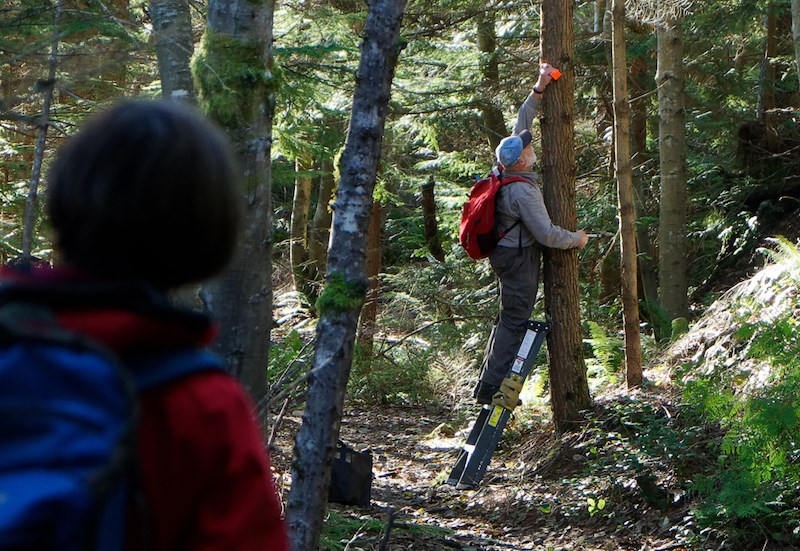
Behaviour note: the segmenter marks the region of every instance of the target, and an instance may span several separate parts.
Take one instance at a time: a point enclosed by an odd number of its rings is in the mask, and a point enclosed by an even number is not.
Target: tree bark
[[[499,68],[496,43],[495,18],[492,8],[487,7],[484,11],[477,15],[478,49],[481,53],[481,73],[482,81],[479,87],[478,103],[482,114],[484,130],[490,147],[494,150],[502,139],[508,135],[502,111],[492,100],[500,91]]]
[[[661,306],[672,319],[688,316],[688,254],[686,246],[687,184],[686,168],[683,52],[680,22],[674,19],[659,22],[657,30],[658,50],[658,64],[656,78],[658,93],[660,171],[661,179],[659,241],[659,274]]]
[[[621,239],[622,295],[625,354],[625,367],[626,381],[629,388],[642,385],[642,358],[639,328],[639,316],[637,282],[637,256],[634,209],[634,198],[631,161],[630,109],[627,86],[627,64],[625,34],[625,17],[624,0],[612,0],[612,58],[615,147],[616,171]]]
[[[156,45],[156,51],[158,62],[162,97],[191,103],[195,103],[195,93],[190,64],[194,48],[189,0],[150,0],[150,14]]]
[[[606,9],[606,0],[594,0],[593,6],[594,10],[593,19],[593,26],[592,30],[594,34],[598,34],[602,33],[603,29],[603,23],[605,15]]]
[[[322,160],[320,167],[322,173],[320,177],[315,212],[310,225],[308,248],[309,277],[313,280],[312,293],[313,302],[317,302],[318,290],[322,283],[326,268],[328,245],[332,215],[330,208],[330,203],[335,186],[335,180],[333,170],[333,163],[329,160]]]
[[[652,236],[649,226],[639,222],[645,218],[651,216],[645,198],[650,195],[646,171],[651,158],[647,150],[647,122],[649,101],[642,99],[652,91],[652,87],[647,84],[653,82],[648,73],[648,65],[645,58],[639,57],[631,60],[629,81],[632,87],[631,97],[641,98],[631,104],[631,125],[633,154],[632,167],[634,186],[634,214],[636,223],[637,263],[640,283],[639,296],[648,305],[655,306],[659,304],[657,263]]]
[[[205,285],[201,294],[205,305],[219,322],[221,329],[216,348],[227,361],[229,371],[237,377],[248,390],[256,403],[268,390],[266,371],[271,323],[272,289],[271,285],[272,221],[270,151],[272,139],[272,119],[274,108],[274,81],[272,73],[272,30],[274,1],[209,0],[208,19],[201,49],[195,57],[193,67],[199,83],[199,102],[203,109],[228,132],[240,163],[245,204],[244,230],[232,265],[224,274]]]
[[[574,65],[573,3],[559,0],[544,0],[542,6],[541,52],[543,60],[559,68],[563,76],[548,87],[544,100],[541,120],[542,134],[542,167],[545,203],[552,220],[557,225],[573,231],[576,227],[576,196],[575,189],[576,167],[573,120],[574,106]],[[551,328],[547,338],[550,369],[551,402],[555,424],[559,431],[571,430],[581,419],[580,412],[591,404],[584,358],[580,321],[577,250],[545,249],[543,274],[545,294],[545,309],[551,321]]]
[[[440,241],[436,215],[435,192],[434,194],[435,182],[434,177],[430,176],[427,182],[421,185],[422,207],[424,226],[424,232],[427,243],[432,256],[440,262],[444,262],[445,258],[445,254]]]
[[[774,110],[777,108],[776,89],[777,71],[773,61],[778,55],[777,9],[775,3],[771,1],[767,3],[764,24],[766,36],[765,48],[761,63],[761,74],[760,78],[758,111],[759,119],[765,124],[766,130],[767,149],[771,152],[776,150],[776,145],[779,140],[777,129],[777,118]]]
[[[310,282],[307,266],[308,251],[307,253],[308,217],[312,184],[312,179],[308,174],[313,168],[313,159],[310,152],[302,152],[295,161],[296,173],[290,224],[290,262],[293,279],[293,289],[311,299]]]
[[[50,113],[56,81],[56,73],[59,58],[58,53],[61,30],[62,6],[57,0],[54,4],[54,13],[53,30],[50,47],[48,75],[46,80],[40,82],[44,82],[42,109],[39,125],[37,129],[37,139],[35,144],[31,179],[25,205],[21,251],[23,258],[30,259],[32,255],[33,241],[38,203],[38,188],[41,177],[41,170],[49,125]]]
[[[379,276],[381,268],[382,248],[382,205],[377,201],[372,204],[367,241],[366,264],[368,287],[365,303],[361,311],[359,322],[358,341],[362,356],[366,358],[371,358],[373,354],[374,337],[377,330],[377,318],[379,310],[380,281]]]
[[[315,551],[318,547],[331,473],[331,465],[338,437],[346,387],[353,356],[353,346],[359,313],[367,288],[365,260],[367,230],[394,70],[403,45],[399,35],[406,0],[374,0],[370,3],[361,48],[361,54],[347,139],[341,162],[341,176],[334,206],[334,217],[325,288],[318,302],[319,310],[315,354],[308,378],[308,390],[302,425],[296,437],[291,488],[287,508],[291,543],[294,551]]]

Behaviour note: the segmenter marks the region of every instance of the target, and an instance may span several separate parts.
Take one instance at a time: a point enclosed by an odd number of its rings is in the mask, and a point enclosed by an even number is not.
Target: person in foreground
[[[0,287],[0,306],[16,301],[35,302],[49,309],[61,329],[85,337],[111,351],[137,382],[159,376],[159,370],[171,369],[172,358],[205,358],[206,368],[188,367],[188,372],[156,385],[142,383],[138,396],[138,424],[132,453],[139,473],[131,483],[122,538],[126,548],[159,551],[190,550],[282,551],[288,549],[279,500],[273,481],[268,457],[250,399],[239,383],[224,372],[221,360],[206,350],[216,335],[216,326],[203,314],[173,307],[167,293],[180,286],[211,277],[224,269],[235,250],[241,219],[241,194],[228,144],[222,133],[188,107],[166,102],[122,101],[94,118],[59,151],[50,171],[47,186],[47,207],[60,259],[55,268],[3,269]]]
[[[553,67],[545,63],[540,66],[539,77],[532,91],[520,108],[512,135],[501,140],[495,152],[497,161],[503,170],[503,176],[521,176],[525,180],[504,185],[498,191],[495,206],[496,229],[508,230],[489,257],[492,268],[499,281],[500,311],[488,341],[475,394],[477,403],[499,405],[512,409],[518,405],[519,388],[506,377],[520,345],[535,303],[539,280],[541,246],[562,249],[583,248],[589,240],[584,230],[569,231],[552,223],[544,203],[538,174],[533,171],[537,158],[531,144],[530,125],[539,110],[543,93],[552,80]]]

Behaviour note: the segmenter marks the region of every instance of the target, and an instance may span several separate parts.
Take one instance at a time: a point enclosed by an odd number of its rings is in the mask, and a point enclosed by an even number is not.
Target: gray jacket
[[[521,176],[527,180],[504,185],[499,191],[496,197],[495,210],[496,227],[502,231],[506,230],[519,220],[519,224],[510,231],[497,245],[504,247],[525,247],[537,242],[546,247],[564,249],[577,247],[579,242],[579,234],[564,229],[552,223],[544,203],[539,176],[533,172],[518,172],[506,171],[503,176]],[[514,130],[514,135],[530,127],[539,109],[542,100],[535,98],[532,91],[520,108]]]

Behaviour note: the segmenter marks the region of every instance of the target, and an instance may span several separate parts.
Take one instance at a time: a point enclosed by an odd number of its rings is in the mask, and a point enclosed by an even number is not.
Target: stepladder
[[[459,452],[455,465],[446,482],[458,489],[474,489],[478,487],[484,476],[507,423],[513,411],[501,405],[483,405],[463,447]],[[531,372],[537,355],[545,339],[549,326],[546,322],[529,321],[523,339],[516,356],[509,370],[508,376],[515,376],[524,382]]]

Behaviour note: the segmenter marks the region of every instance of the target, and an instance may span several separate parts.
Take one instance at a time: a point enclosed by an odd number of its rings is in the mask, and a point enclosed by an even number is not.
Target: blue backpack
[[[0,307],[0,549],[51,549],[63,551],[123,549],[127,538],[126,521],[129,492],[134,491],[138,392],[198,371],[221,368],[220,360],[209,351],[183,348],[125,359],[125,366],[109,350],[85,337],[59,328],[48,308],[36,305],[11,303]]]

